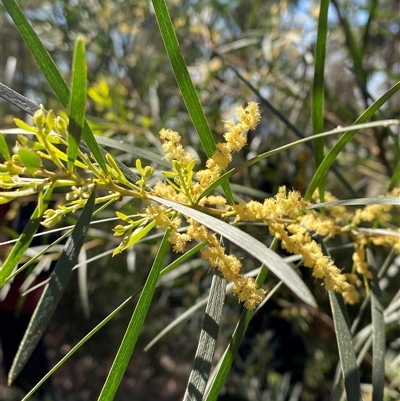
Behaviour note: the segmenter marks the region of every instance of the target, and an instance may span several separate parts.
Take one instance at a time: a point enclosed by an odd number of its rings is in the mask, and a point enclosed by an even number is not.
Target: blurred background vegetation
[[[221,140],[224,129],[222,120],[233,118],[235,108],[253,99],[260,103],[262,119],[256,131],[250,134],[248,145],[233,161],[234,165],[263,152],[311,134],[311,93],[319,0],[234,0],[170,0],[168,5],[181,48],[216,140]],[[144,0],[29,1],[19,3],[68,82],[74,41],[79,34],[84,37],[87,51],[89,96],[87,116],[95,134],[161,153],[157,136],[160,128],[167,127],[180,132],[186,146],[204,162],[204,157],[172,72],[150,3]],[[318,312],[308,309],[283,288],[257,313],[241,346],[221,400],[288,400],[327,400],[338,360],[334,331],[325,290],[313,281],[309,271],[302,271],[320,306]],[[325,80],[325,130],[352,124],[368,106],[400,79],[400,13],[398,0],[331,0]],[[204,314],[198,312],[175,328],[146,353],[140,350],[162,329],[207,293],[211,280],[208,265],[196,258],[160,286],[143,334],[116,399],[154,400],[176,400],[181,399],[190,370]],[[155,242],[148,241],[114,258],[109,253],[87,265],[88,309],[82,309],[82,282],[77,274],[73,277],[52,320],[46,339],[50,361],[53,365],[96,324],[143,284],[156,251]],[[397,128],[379,127],[358,134],[339,156],[334,172],[327,175],[326,188],[340,199],[385,194],[400,159]],[[96,398],[106,377],[134,306],[133,301],[54,375],[53,387],[64,400],[84,401]],[[244,199],[262,199],[275,193],[281,184],[304,192],[315,169],[311,147],[298,146],[268,159],[233,177],[235,194]],[[12,22],[1,5],[0,10],[1,82],[49,109],[61,109]],[[111,231],[112,223],[105,223],[92,230],[90,243],[86,246],[87,258],[112,250],[118,243]],[[220,357],[241,311],[241,306],[228,295],[215,359]],[[13,117],[30,118],[0,99],[0,128],[14,128]],[[399,351],[399,329],[395,325],[388,330],[387,359],[388,367]],[[398,92],[381,110],[377,118],[399,118],[400,97]],[[391,279],[382,284],[389,300],[398,289],[399,262],[392,262]],[[343,249],[333,255],[338,266],[351,268],[351,248],[347,253]],[[125,144],[123,149],[113,151],[127,166],[134,166],[135,158]],[[252,226],[247,230],[264,241],[269,241],[267,228]],[[370,361],[367,356],[361,366],[362,381],[370,382]],[[129,212],[130,202],[122,201],[117,208]],[[382,261],[390,250],[384,249],[375,253]],[[389,398],[395,400],[400,390],[398,386]],[[266,286],[271,288],[276,279],[270,276]],[[259,267],[250,260],[244,269]],[[109,210],[100,217],[113,217],[115,213]],[[324,142],[328,148],[335,137]]]

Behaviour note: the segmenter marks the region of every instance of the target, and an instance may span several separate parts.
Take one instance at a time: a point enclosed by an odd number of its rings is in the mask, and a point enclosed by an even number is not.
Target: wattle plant
[[[203,163],[184,147],[180,133],[164,128],[157,135],[164,155],[154,155],[157,160],[162,160],[162,170],[147,164],[145,158],[136,157],[135,167],[126,165],[99,146],[85,117],[87,96],[86,83],[87,77],[84,41],[80,38],[76,41],[70,89],[36,34],[14,0],[2,1],[27,43],[49,83],[66,111],[59,116],[42,105],[38,106],[1,84],[0,96],[33,115],[33,126],[15,118],[20,133],[12,150],[4,134],[0,134],[0,150],[3,160],[0,164],[0,203],[13,202],[28,196],[36,196],[37,205],[30,222],[5,257],[0,269],[0,288],[39,259],[52,247],[68,236],[64,249],[45,287],[9,373],[10,384],[22,369],[46,327],[76,263],[94,216],[123,199],[135,200],[131,213],[116,210],[116,217],[122,221],[113,227],[114,236],[122,239],[112,251],[114,257],[155,233],[162,237],[149,274],[99,398],[104,401],[113,399],[129,362],[145,320],[159,278],[199,252],[210,267],[215,268],[197,353],[184,400],[216,399],[226,379],[239,343],[255,311],[283,283],[310,308],[318,307],[312,290],[278,251],[278,245],[286,252],[296,255],[301,264],[310,269],[317,285],[323,285],[329,297],[337,336],[344,387],[349,400],[362,400],[353,336],[346,313],[346,303],[352,305],[371,303],[374,349],[373,381],[376,401],[383,399],[384,377],[384,317],[377,280],[379,275],[368,262],[368,248],[372,245],[398,254],[400,250],[400,232],[393,217],[398,210],[400,191],[396,186],[400,170],[396,170],[386,193],[379,197],[341,200],[325,190],[324,179],[339,154],[358,130],[385,125],[399,125],[399,120],[367,122],[400,88],[400,81],[368,107],[351,126],[323,132],[323,72],[328,2],[322,0],[319,23],[313,99],[313,135],[258,155],[231,169],[232,155],[246,147],[248,132],[256,128],[261,118],[258,103],[252,101],[236,110],[235,120],[225,121],[224,142],[215,141],[184,61],[164,1],[154,0],[153,5],[175,76],[207,159]],[[262,201],[236,201],[230,179],[235,174],[275,154],[309,141],[313,142],[315,153],[315,173],[304,195],[281,185],[276,194]],[[228,346],[207,387],[227,284],[237,298],[245,307]],[[74,228],[21,266],[21,261],[40,225],[51,229],[73,214],[78,217]],[[345,266],[338,265],[328,252],[329,241],[338,236],[353,247],[352,260]],[[76,345],[26,396],[24,401],[66,360],[126,305],[126,300]],[[256,278],[243,272],[243,260],[231,252],[231,242],[262,264]],[[243,222],[267,225],[270,235],[270,246],[241,229]],[[322,138],[344,133],[329,151],[324,150]],[[264,284],[268,270],[281,281],[273,290]],[[164,261],[169,247],[180,256],[165,268]],[[59,194],[56,206],[49,206],[53,193]],[[342,393],[339,373],[333,387]],[[198,369],[198,361],[206,362]]]

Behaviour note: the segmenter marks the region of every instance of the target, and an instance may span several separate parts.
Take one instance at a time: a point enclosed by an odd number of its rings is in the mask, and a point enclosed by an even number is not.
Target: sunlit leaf
[[[68,169],[73,170],[75,160],[78,152],[79,144],[85,120],[87,68],[86,65],[85,48],[84,43],[82,38],[78,38],[75,44],[72,69],[71,97],[68,109],[69,109],[68,143]]]

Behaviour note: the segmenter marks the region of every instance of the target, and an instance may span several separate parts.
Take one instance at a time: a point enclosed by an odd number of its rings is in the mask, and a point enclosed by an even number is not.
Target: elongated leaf
[[[14,246],[3,264],[0,268],[0,288],[6,283],[8,278],[16,267],[24,253],[28,248],[34,236],[40,225],[42,214],[46,210],[51,198],[53,189],[51,186],[44,194],[41,205],[38,205],[35,209],[27,225],[19,237],[18,241]]]
[[[71,90],[71,98],[69,106],[68,148],[68,170],[73,170],[75,160],[78,152],[79,144],[85,120],[86,95],[87,89],[87,72],[85,50],[84,42],[82,38],[78,38],[75,44],[73,59]]]
[[[333,318],[339,353],[343,376],[348,400],[362,401],[362,397],[360,385],[360,380],[358,371],[358,367],[354,350],[352,336],[347,322],[348,322],[346,307],[341,295],[332,291],[328,291],[329,295]]]
[[[213,217],[198,211],[172,201],[153,196],[149,196],[149,198],[167,206],[189,217],[190,217],[226,238],[250,254],[264,264],[279,278],[301,299],[305,302],[313,306],[317,305],[316,304],[311,292],[294,270],[279,256],[262,243],[255,238],[235,227]]]
[[[328,30],[328,11],[330,0],[321,0],[320,4],[319,13],[316,45],[315,54],[314,75],[312,95],[312,112],[313,134],[317,134],[323,131],[324,123],[324,103],[325,99],[324,92],[324,72],[327,34]],[[324,156],[324,144],[322,138],[318,138],[313,141],[314,147],[314,157],[316,168],[321,164]],[[323,200],[324,196],[324,184],[322,180],[319,182],[320,199]]]
[[[393,190],[398,184],[400,180],[400,163],[399,163],[396,168],[391,178],[388,190]]]
[[[310,209],[314,209],[330,207],[335,206],[346,206],[367,205],[380,204],[385,205],[383,204],[392,205],[400,205],[400,201],[399,197],[384,197],[380,198],[366,198],[350,199],[346,199],[334,201],[314,204],[308,208]]]
[[[201,331],[193,367],[190,375],[184,397],[184,401],[202,401],[211,369],[212,361],[216,345],[224,301],[226,281],[218,274],[214,274],[204,318],[203,326]]]
[[[42,43],[21,9],[14,0],[2,0],[4,6],[11,17],[24,40],[36,61],[40,69],[63,106],[67,108],[70,98],[70,91],[58,68]],[[107,174],[107,167],[103,156],[100,151],[99,147],[89,126],[85,120],[82,136],[93,155],[105,174]]]
[[[183,98],[198,135],[206,154],[210,158],[216,150],[216,145],[199,99],[190,76],[189,72],[182,54],[180,48],[166,4],[164,0],[152,0],[161,35],[165,45],[167,53]]]
[[[205,152],[210,159],[217,148],[210,128],[205,115],[195,88],[192,81],[178,42],[171,19],[169,15],[165,0],[152,0],[157,20],[165,47],[175,76],[184,101]],[[223,182],[222,187],[230,203],[233,204],[233,195],[228,182]]]
[[[87,202],[82,211],[81,215],[74,228],[55,267],[36,307],[18,350],[9,373],[8,379],[9,385],[13,382],[25,365],[43,334],[54,311],[71,274],[72,269],[76,263],[81,248],[90,224],[95,203],[95,192],[93,192]]]
[[[330,167],[347,143],[353,138],[356,133],[355,131],[350,131],[345,133],[331,149],[325,157],[321,164],[320,164],[311,181],[305,195],[305,200],[310,200],[315,190],[323,178],[327,173]],[[400,81],[399,81],[369,107],[364,112],[353,124],[357,124],[365,122],[373,116],[383,105],[391,97],[400,89]]]
[[[148,277],[127,329],[105,383],[99,396],[98,401],[110,401],[114,399],[116,393],[135,347],[151,302],[162,265],[169,245],[168,240],[171,231],[169,228],[165,234],[160,245],[159,249]]]
[[[383,306],[381,302],[381,293],[377,273],[374,269],[371,268],[373,276],[371,284],[371,315],[372,319],[373,341],[372,382],[373,392],[372,401],[383,401],[384,397],[385,373],[385,323],[384,319]]]

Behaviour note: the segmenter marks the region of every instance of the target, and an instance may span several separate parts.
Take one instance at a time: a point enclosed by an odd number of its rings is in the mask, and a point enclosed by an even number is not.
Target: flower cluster
[[[351,304],[356,303],[360,297],[357,289],[363,282],[366,289],[371,275],[366,258],[366,246],[370,243],[382,246],[390,246],[400,253],[400,242],[393,232],[390,222],[392,204],[369,205],[352,211],[343,206],[327,207],[323,214],[308,208],[311,204],[303,199],[300,193],[281,187],[275,196],[262,202],[252,201],[231,205],[223,195],[202,196],[203,192],[218,179],[227,168],[232,159],[232,154],[241,150],[246,143],[248,130],[254,130],[260,119],[258,105],[251,101],[246,108],[240,107],[236,108],[236,122],[232,120],[225,122],[224,142],[218,143],[214,154],[207,160],[205,169],[195,172],[196,160],[182,145],[180,135],[176,132],[166,129],[161,130],[160,137],[166,160],[171,161],[171,170],[162,172],[165,179],[149,187],[149,181],[155,170],[149,166],[143,167],[140,160],[136,160],[137,178],[129,181],[121,169],[120,164],[109,154],[105,155],[106,168],[101,168],[93,156],[79,149],[72,168],[65,150],[69,146],[68,121],[40,108],[34,115],[34,128],[19,120],[15,120],[18,126],[34,135],[34,141],[20,134],[12,156],[4,149],[3,155],[6,161],[0,165],[0,202],[8,202],[20,196],[39,194],[39,203],[44,191],[60,187],[67,188],[64,201],[55,209],[43,210],[43,225],[49,227],[56,225],[67,214],[82,208],[93,191],[103,191],[96,198],[96,204],[114,202],[124,196],[139,198],[145,202],[145,208],[132,217],[117,211],[117,215],[125,224],[114,227],[114,234],[122,239],[114,254],[123,252],[156,227],[164,231],[171,229],[169,240],[175,252],[185,252],[187,243],[193,240],[205,242],[206,246],[201,251],[201,255],[229,281],[233,283],[233,291],[248,309],[253,309],[264,299],[265,291],[257,287],[255,279],[243,276],[241,260],[227,252],[220,237],[210,231],[207,227],[164,206],[151,204],[149,194],[172,200],[220,217],[234,224],[244,221],[263,222],[268,226],[270,234],[280,240],[281,246],[290,253],[301,255],[304,266],[311,268],[315,278],[322,280],[326,289],[342,293],[346,301]],[[339,269],[321,246],[320,238],[331,238],[339,233],[349,235],[353,241],[354,247],[352,272],[346,274]],[[368,230],[364,224],[375,226],[386,224],[392,232]],[[400,191],[398,187],[387,195],[399,197]],[[326,191],[325,200],[331,201],[337,200]],[[45,168],[52,163],[52,168]]]
[[[324,280],[325,289],[341,292],[349,303],[356,303],[358,299],[358,294],[354,286],[349,283],[346,277],[334,264],[331,258],[324,254],[321,247],[313,237],[312,232],[322,236],[335,235],[334,220],[318,215],[312,211],[306,214],[304,212],[309,203],[305,202],[298,191],[291,191],[287,193],[286,189],[283,185],[274,198],[266,199],[264,203],[252,201],[247,204],[242,203],[235,207],[236,214],[236,221],[250,220],[255,221],[263,221],[268,225],[270,233],[281,241],[282,247],[291,253],[302,255],[304,265],[313,269],[313,273],[316,278]]]
[[[196,177],[199,182],[199,187],[203,190],[213,183],[228,166],[232,159],[232,153],[240,151],[247,143],[247,132],[255,129],[260,119],[258,104],[254,102],[250,102],[246,108],[238,107],[236,110],[237,123],[233,120],[229,120],[225,122],[226,133],[224,135],[225,143],[217,143],[217,150],[211,158],[206,163],[207,168],[196,173]],[[205,199],[201,201],[204,203]]]
[[[172,172],[163,172],[168,183],[157,183],[154,189],[154,193],[159,196],[168,198],[182,203],[197,204],[203,205],[207,203],[218,205],[224,205],[226,201],[224,198],[212,196],[199,200],[200,194],[211,184],[218,179],[221,173],[225,170],[232,159],[232,153],[240,151],[245,145],[247,141],[247,134],[249,130],[254,130],[260,120],[260,116],[257,103],[251,101],[246,108],[240,107],[236,108],[236,114],[237,122],[230,120],[225,123],[226,132],[224,135],[225,142],[216,144],[217,150],[213,155],[206,163],[207,168],[199,171],[195,175],[196,181],[193,180],[193,170],[195,163],[193,156],[184,149],[180,142],[181,138],[177,132],[164,129],[160,131],[160,138],[162,142],[162,146],[166,159],[172,162]]]

